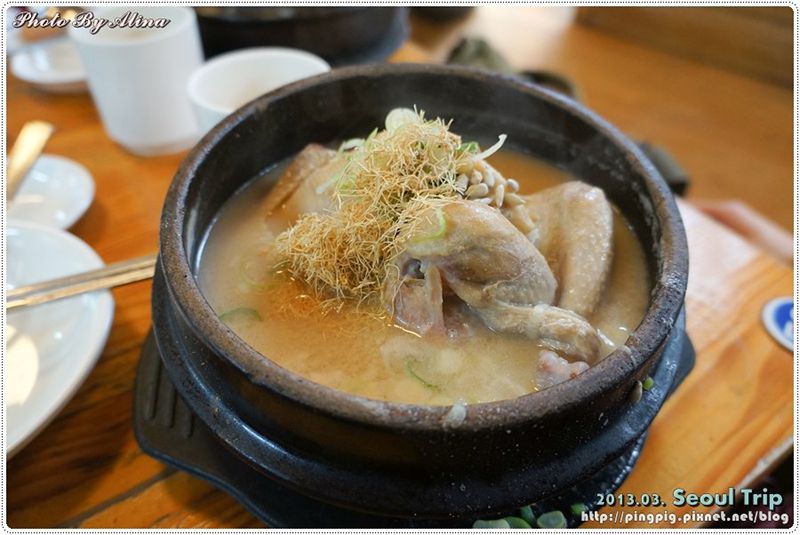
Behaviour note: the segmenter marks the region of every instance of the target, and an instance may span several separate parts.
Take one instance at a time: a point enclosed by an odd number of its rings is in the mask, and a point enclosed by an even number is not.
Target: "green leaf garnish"
[[[411,361],[406,361],[406,369],[409,375],[413,378],[418,381],[427,388],[437,392],[439,392],[443,389],[440,386],[425,379],[418,375],[413,369]]]

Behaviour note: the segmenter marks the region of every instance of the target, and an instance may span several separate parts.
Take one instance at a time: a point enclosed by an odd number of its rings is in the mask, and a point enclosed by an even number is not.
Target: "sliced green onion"
[[[506,134],[500,134],[497,142],[489,148],[482,152],[476,155],[476,158],[482,160],[487,158],[499,150],[502,146],[507,138]]]
[[[245,319],[253,321],[262,321],[262,317],[258,311],[252,308],[246,307],[240,307],[225,312],[219,315],[220,320],[226,323],[239,319]]]
[[[645,391],[649,391],[654,385],[654,381],[652,377],[648,376],[642,383],[642,387]]]
[[[406,370],[410,376],[418,381],[427,388],[437,392],[441,391],[442,389],[440,386],[425,379],[418,375],[413,369],[411,361],[406,361]]]
[[[567,522],[564,514],[560,511],[556,510],[556,511],[547,512],[538,517],[536,524],[540,529],[563,529],[567,527]]]
[[[417,235],[411,240],[413,243],[417,243],[442,237],[446,234],[447,228],[447,221],[441,207],[436,207],[435,214],[438,224],[438,228],[433,233],[425,235]]]
[[[411,109],[407,108],[395,108],[388,113],[385,120],[385,124],[386,130],[390,133],[394,132],[404,125],[420,121],[420,117],[418,113]]]
[[[475,141],[472,141],[463,143],[458,147],[457,152],[465,152],[478,153],[480,149],[479,144]]]
[[[264,274],[264,279],[256,279],[248,270],[255,257],[259,254],[265,254],[263,251],[261,252],[257,252],[253,254],[245,255],[239,263],[238,268],[239,277],[247,284],[252,287],[259,290],[264,290],[266,287],[266,271]]]
[[[536,518],[530,505],[520,507],[520,514],[519,516],[532,526],[535,524]]]
[[[378,132],[379,130],[376,126],[367,137],[365,140],[365,143],[368,142],[373,139]]]
[[[522,518],[513,516],[509,516],[504,518],[509,525],[513,529],[532,529],[532,527],[527,521]]]
[[[473,525],[473,529],[509,529],[511,527],[506,519],[499,519],[495,520],[479,520],[475,521]]]
[[[353,138],[343,142],[337,151],[342,152],[357,148],[361,146],[365,143],[365,139],[361,138]]]
[[[572,514],[579,517],[583,513],[588,511],[588,508],[586,504],[582,503],[576,503],[571,505],[570,509],[571,509]]]

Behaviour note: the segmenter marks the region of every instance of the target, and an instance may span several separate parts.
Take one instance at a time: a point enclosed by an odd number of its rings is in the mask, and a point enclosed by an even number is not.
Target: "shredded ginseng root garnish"
[[[449,131],[449,124],[440,119],[426,120],[423,113],[399,107],[388,114],[384,131],[374,131],[368,138],[350,140],[343,143],[338,157],[347,159],[342,171],[318,187],[317,194],[333,196],[335,209],[321,213],[305,214],[290,228],[278,237],[276,244],[288,270],[293,276],[306,282],[316,294],[330,305],[338,306],[347,301],[359,304],[370,302],[383,305],[392,297],[383,296],[384,282],[398,270],[392,262],[405,248],[402,236],[412,236],[422,212],[464,196],[466,186],[457,176],[497,149],[505,136],[491,149],[479,155],[476,142],[462,143],[461,137]]]

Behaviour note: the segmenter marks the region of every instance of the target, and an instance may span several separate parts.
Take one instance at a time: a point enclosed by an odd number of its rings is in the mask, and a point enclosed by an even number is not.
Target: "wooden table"
[[[569,77],[577,86],[585,103],[637,140],[645,140],[665,147],[690,174],[692,181],[689,198],[741,198],[791,232],[793,228],[792,180],[793,174],[793,90],[650,48],[573,23],[573,9],[558,7],[485,6],[477,9],[473,16],[445,27],[416,19],[412,33],[413,40],[436,60],[442,60],[463,35],[484,37],[518,69],[547,69]]]
[[[664,408],[653,425],[641,459],[622,491],[658,492],[667,497],[677,485],[697,492],[718,491],[752,482],[791,449],[793,355],[779,347],[760,326],[760,308],[772,297],[792,294],[792,272],[685,204],[682,207],[690,243],[691,269],[687,305],[688,329],[697,351],[697,367]],[[7,464],[7,524],[14,528],[74,527],[89,528],[161,528],[262,527],[260,523],[227,495],[202,481],[168,467],[140,452],[131,429],[134,375],[141,344],[150,324],[150,284],[143,283],[114,290],[116,310],[111,336],[99,362],[76,396],[44,431]],[[24,121],[40,117],[53,121],[58,129],[47,150],[73,158],[92,170],[97,184],[96,202],[72,231],[93,246],[108,263],[156,251],[159,216],[164,194],[182,155],[145,159],[130,156],[106,137],[88,96],[47,96],[9,78],[7,101],[9,138],[13,139]],[[688,115],[674,116],[652,101],[647,113],[634,114],[625,108],[609,80],[626,68],[620,64],[614,73],[583,69],[574,57],[565,64],[583,82],[589,103],[626,128],[631,121],[655,141],[660,133],[674,133],[687,128]],[[681,146],[681,158],[691,171],[713,169],[741,157],[741,150],[729,149],[730,156],[686,141]],[[578,29],[581,46],[591,48],[587,62],[609,62],[625,48],[602,35],[591,36]],[[727,134],[733,102],[716,103],[703,111],[712,119],[707,126],[711,136]],[[419,59],[436,50],[420,39],[421,46],[406,46],[395,56],[397,60]],[[625,91],[630,106],[648,102],[650,90],[632,82]],[[490,26],[497,17],[511,17],[496,9],[474,15],[466,24]],[[785,165],[770,150],[741,141],[737,149],[764,153],[776,170]],[[627,73],[643,73],[651,53],[632,48],[635,58]],[[693,74],[724,78],[721,73],[693,64]],[[773,90],[766,86],[751,96],[760,104]],[[537,41],[542,35],[532,31],[525,42]],[[771,124],[762,127],[782,131],[783,126]],[[567,57],[562,50],[551,61]],[[746,79],[738,87],[753,88]]]

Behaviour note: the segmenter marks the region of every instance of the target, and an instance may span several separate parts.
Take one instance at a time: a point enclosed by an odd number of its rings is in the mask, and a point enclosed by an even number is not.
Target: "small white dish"
[[[203,133],[207,132],[223,118],[244,104],[263,94],[298,80],[330,71],[329,64],[314,54],[301,50],[277,47],[254,47],[226,53],[215,57],[194,71],[188,81],[187,90]]]
[[[6,412],[6,453],[8,459],[31,440],[63,407],[87,377],[105,346],[114,315],[114,300],[109,290],[93,292],[10,312],[6,317],[6,345],[3,388]],[[9,220],[7,228],[7,250],[6,261],[7,289],[103,267],[103,262],[87,244],[65,231],[34,224]]]
[[[42,154],[29,172],[8,209],[8,216],[14,220],[23,221],[64,229],[71,227],[90,206],[94,197],[95,187],[92,175],[85,167],[70,159],[61,156]]]
[[[11,60],[11,71],[16,77],[33,85],[42,90],[55,93],[78,93],[87,91],[86,74],[81,64],[75,45],[67,39],[63,38],[39,44],[33,44],[26,46],[14,54]]]

